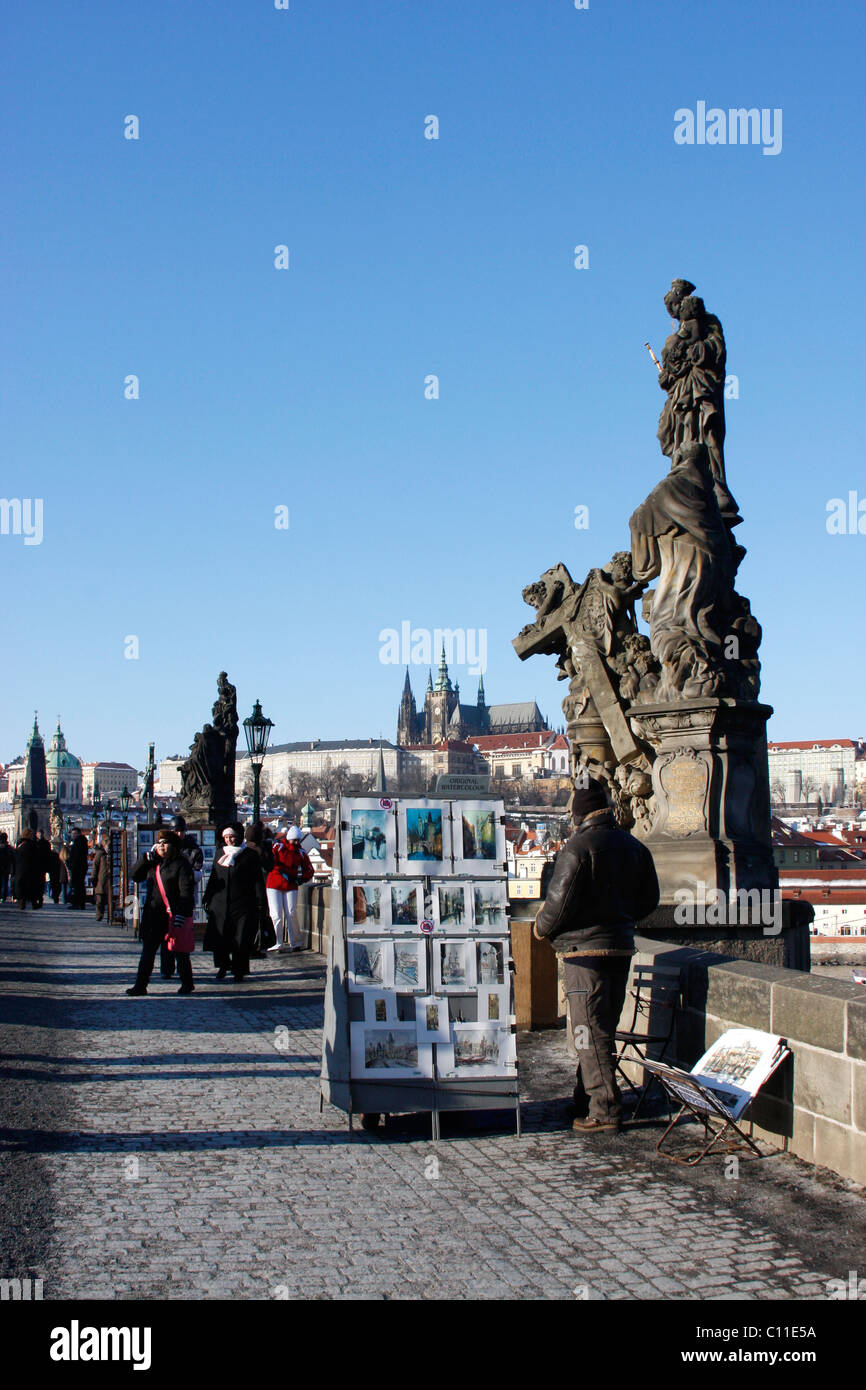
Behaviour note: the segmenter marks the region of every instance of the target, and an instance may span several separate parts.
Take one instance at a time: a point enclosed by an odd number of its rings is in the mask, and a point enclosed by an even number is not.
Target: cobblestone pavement
[[[622,1135],[574,1136],[568,1123],[571,1082],[562,1033],[526,1035],[520,1040],[525,1135],[497,1117],[444,1116],[442,1142],[431,1144],[427,1117],[403,1117],[377,1136],[358,1133],[350,1143],[345,1116],[327,1106],[320,1114],[318,1086],[323,959],[310,953],[254,961],[255,978],[242,985],[216,983],[210,957],[194,956],[197,993],[183,998],[156,974],[147,998],[126,998],[138,952],[128,933],[52,904],[38,913],[0,908],[0,977],[2,1238],[0,1276],[43,1278],[45,1298],[356,1298],[825,1299],[827,1281],[863,1264],[863,1194],[782,1154],[739,1166],[739,1178],[725,1180],[722,1159],[689,1172],[655,1156],[658,1121],[629,1128]]]

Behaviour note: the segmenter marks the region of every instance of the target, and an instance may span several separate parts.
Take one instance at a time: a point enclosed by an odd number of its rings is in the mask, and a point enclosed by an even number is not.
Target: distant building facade
[[[115,798],[125,789],[134,797],[138,782],[138,771],[126,762],[104,762],[84,763],[82,767],[84,795],[84,799],[89,802],[93,800],[94,784],[98,789],[99,797],[104,801],[106,797]]]
[[[298,776],[304,775],[319,783],[337,768],[346,767],[348,776],[376,779],[379,767],[380,748],[388,787],[396,790],[401,775],[408,769],[410,761],[401,749],[386,741],[370,738],[365,740],[315,740],[277,745],[267,750],[263,764],[263,774],[267,779],[267,794],[291,797],[295,794]],[[238,751],[236,761],[235,788],[237,796],[242,796],[244,785],[253,773],[248,753]],[[162,784],[162,764],[160,764],[160,792],[164,790]]]
[[[774,801],[792,805],[815,803],[820,798],[824,804],[849,804],[858,781],[862,782],[866,768],[866,746],[861,740],[837,739],[827,740],[768,742],[768,757],[771,792]]]
[[[523,779],[543,777],[569,777],[569,745],[565,735],[551,731],[530,733],[483,735],[474,739],[474,745],[480,757],[489,769],[493,781],[500,779]]]

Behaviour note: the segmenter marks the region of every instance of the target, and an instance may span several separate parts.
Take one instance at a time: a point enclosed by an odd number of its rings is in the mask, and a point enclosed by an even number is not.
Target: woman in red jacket
[[[269,950],[279,950],[284,945],[292,951],[302,950],[300,942],[296,940],[295,915],[299,886],[312,878],[314,872],[310,859],[301,846],[302,833],[297,826],[292,826],[285,835],[276,841],[273,848],[273,867],[266,878],[266,891],[269,909],[276,933],[276,943]]]

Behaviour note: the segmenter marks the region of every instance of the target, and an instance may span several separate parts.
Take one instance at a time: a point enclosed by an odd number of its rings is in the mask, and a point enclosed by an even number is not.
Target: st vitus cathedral
[[[483,677],[479,678],[478,692],[475,704],[461,704],[459,683],[451,684],[443,645],[436,683],[429,671],[423,709],[418,712],[407,669],[398,715],[397,744],[402,747],[436,744],[447,740],[462,741],[483,735],[546,731],[548,725],[534,701],[497,705],[486,705]]]

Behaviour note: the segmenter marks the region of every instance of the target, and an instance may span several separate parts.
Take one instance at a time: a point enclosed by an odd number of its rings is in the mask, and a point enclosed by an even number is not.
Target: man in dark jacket
[[[108,851],[109,845],[109,838],[108,834],[101,834],[94,856],[91,871],[91,875],[96,913],[96,921],[102,921],[105,915],[106,908],[110,903],[111,881],[111,868]]]
[[[570,1022],[579,1056],[575,1097],[578,1114],[573,1126],[578,1131],[619,1130],[621,1123],[621,1095],[615,1079],[615,1034],[625,998],[631,957],[634,953],[634,922],[650,914],[659,902],[659,887],[651,854],[639,840],[617,826],[601,784],[590,780],[576,789],[571,803],[576,830],[559,854],[544,905],[536,918],[535,935],[549,940],[564,959],[565,988],[568,997]]]
[[[89,855],[87,838],[83,830],[78,827],[70,844],[67,857],[67,864],[70,880],[70,901],[67,906],[83,911],[86,904],[86,879]]]

